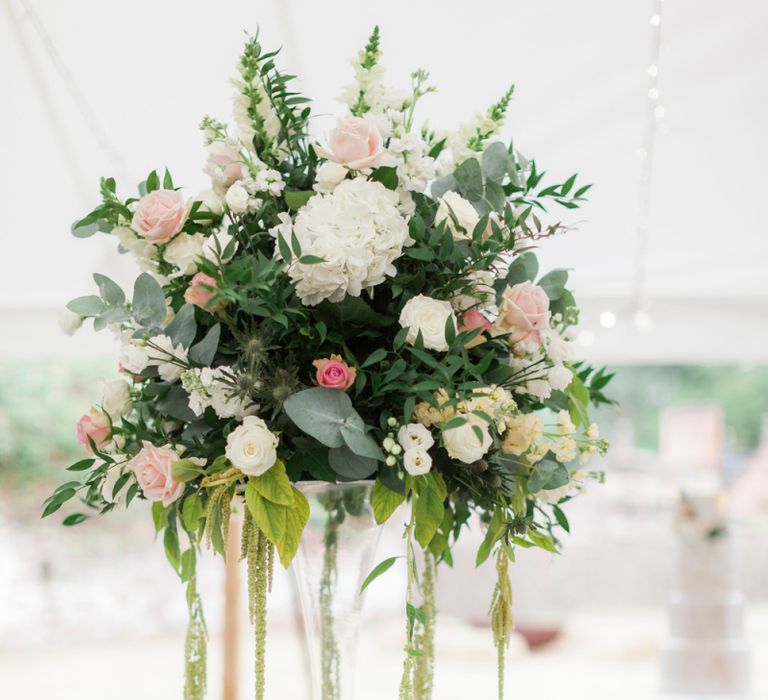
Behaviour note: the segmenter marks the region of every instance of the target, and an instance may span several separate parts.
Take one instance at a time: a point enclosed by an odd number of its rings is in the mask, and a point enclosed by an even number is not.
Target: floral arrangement
[[[142,266],[130,297],[107,276],[93,275],[99,293],[70,301],[72,330],[86,319],[120,338],[120,379],[103,383],[100,399],[77,424],[78,439],[89,456],[68,468],[83,477],[61,485],[45,503],[46,516],[74,497],[100,513],[147,499],[169,561],[186,586],[189,611],[185,699],[205,696],[205,625],[194,573],[202,544],[224,555],[232,507],[243,510],[243,552],[250,578],[250,608],[257,632],[256,698],[263,698],[266,597],[275,555],[287,568],[298,548],[310,507],[297,482],[375,480],[370,505],[381,524],[404,503],[411,510],[404,536],[407,563],[407,641],[400,698],[431,696],[434,604],[427,586],[438,564],[451,564],[451,548],[476,513],[486,528],[476,564],[494,557],[499,577],[489,610],[501,674],[512,623],[508,565],[519,546],[558,551],[557,528],[569,529],[562,506],[599,475],[584,464],[608,445],[588,416],[588,406],[609,401],[601,392],[611,376],[575,362],[569,332],[579,318],[565,269],[540,275],[534,250],[538,241],[569,229],[550,209],[576,209],[590,186],[576,185],[576,176],[545,187],[543,171],[498,137],[513,91],[452,134],[414,126],[416,105],[432,90],[426,71],[414,71],[409,91],[384,85],[377,28],[353,62],[355,80],[343,92],[344,113],[330,132],[316,139],[309,136],[310,108],[255,37],[246,42],[235,83],[234,129],[208,116],[202,123],[211,188],[188,198],[169,174],[150,173],[134,197],[119,197],[114,179],[101,180],[101,204],[72,226],[77,238],[107,232]],[[393,566],[392,558],[375,567],[364,586]],[[88,515],[73,512],[63,523],[76,525]]]

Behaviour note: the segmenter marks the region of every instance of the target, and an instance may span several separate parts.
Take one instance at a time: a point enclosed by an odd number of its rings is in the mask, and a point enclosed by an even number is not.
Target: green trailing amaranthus
[[[422,653],[414,659],[414,700],[431,700],[433,687],[435,656],[434,640],[435,634],[436,612],[435,591],[436,561],[428,549],[424,551],[424,568],[421,579],[422,604],[423,618],[414,641],[414,646]]]
[[[489,614],[495,644],[498,656],[498,700],[503,700],[504,694],[505,660],[513,625],[512,606],[512,588],[509,576],[509,559],[504,549],[500,548],[497,555],[497,582],[492,598]]]
[[[274,547],[259,528],[254,523],[249,510],[246,509],[244,518],[241,549],[241,556],[247,559],[249,615],[250,622],[254,626],[255,652],[254,668],[255,672],[255,700],[263,700],[265,692],[265,667],[267,624],[267,592],[271,591],[272,581]]]
[[[189,621],[185,641],[185,675],[184,700],[203,700],[206,694],[207,682],[207,630],[203,614],[202,604],[196,589],[195,578],[188,583],[187,594],[189,617]]]

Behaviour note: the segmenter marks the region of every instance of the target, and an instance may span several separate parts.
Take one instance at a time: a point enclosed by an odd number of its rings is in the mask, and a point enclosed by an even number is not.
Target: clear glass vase
[[[312,677],[312,700],[354,700],[354,689],[358,635],[362,617],[363,595],[359,594],[362,583],[373,567],[381,528],[375,521],[369,504],[373,481],[361,481],[338,484],[310,481],[296,484],[309,500],[311,514],[292,567],[300,595]]]

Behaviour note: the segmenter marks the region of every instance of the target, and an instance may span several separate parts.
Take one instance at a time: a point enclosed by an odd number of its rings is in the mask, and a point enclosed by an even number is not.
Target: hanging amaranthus
[[[185,675],[184,700],[203,700],[206,694],[207,682],[207,639],[208,635],[203,613],[202,604],[196,589],[196,582],[194,578],[187,585],[187,598],[189,614],[189,620],[185,642]]]
[[[497,555],[497,581],[492,598],[489,614],[493,635],[498,657],[498,700],[504,700],[505,659],[513,626],[512,605],[512,588],[509,576],[509,559],[504,549],[500,548]]]
[[[250,622],[254,626],[255,652],[254,668],[255,672],[255,700],[263,700],[265,692],[265,667],[267,624],[267,594],[272,588],[273,558],[274,548],[260,529],[255,525],[249,510],[245,508],[242,536],[241,557],[247,560],[249,616]]]
[[[435,590],[436,561],[428,549],[424,551],[424,568],[421,580],[422,606],[423,616],[414,640],[414,647],[422,653],[414,658],[414,677],[413,690],[415,700],[431,700],[433,687],[435,655],[434,643],[436,615]]]

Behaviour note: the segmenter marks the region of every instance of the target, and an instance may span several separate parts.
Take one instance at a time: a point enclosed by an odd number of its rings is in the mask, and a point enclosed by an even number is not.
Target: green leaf
[[[105,310],[106,306],[100,297],[93,295],[89,295],[76,298],[71,301],[66,305],[69,310],[83,317],[88,317],[97,316]]]
[[[163,188],[169,190],[173,190],[174,188],[172,177],[170,172],[166,167],[163,180]]]
[[[529,538],[536,546],[552,553],[559,554],[559,553],[551,537],[532,529],[527,532]]]
[[[342,437],[347,447],[360,456],[369,458],[383,462],[386,458],[380,446],[367,432],[368,426],[365,425],[361,417],[354,410],[343,422],[340,428]]]
[[[590,419],[588,413],[588,406],[590,398],[590,393],[588,389],[580,378],[574,374],[573,378],[564,393],[568,398],[570,402],[570,413],[572,421],[577,425],[581,425],[586,428],[590,423]]]
[[[292,253],[289,245],[282,234],[278,232],[277,239],[278,247],[281,256],[286,263],[290,263],[292,259]]]
[[[430,189],[431,194],[434,199],[439,200],[447,191],[458,191],[458,184],[453,174],[451,174],[435,179],[432,183]]]
[[[368,575],[361,586],[360,593],[362,594],[371,583],[390,569],[398,559],[403,558],[403,555],[390,557],[379,563]]]
[[[276,547],[286,531],[286,511],[288,510],[285,506],[273,503],[265,499],[258,491],[254,482],[249,479],[245,493],[246,504],[256,525]]]
[[[307,190],[305,191],[288,191],[284,192],[285,202],[289,208],[295,211],[305,205],[310,198],[316,194],[313,190]]]
[[[171,471],[173,479],[185,483],[193,480],[199,477],[204,473],[203,469],[190,459],[183,459],[172,462]]]
[[[495,509],[489,524],[483,541],[477,553],[475,565],[478,567],[485,562],[492,552],[493,546],[503,533],[504,527],[503,511],[499,508]]]
[[[532,281],[535,277],[538,271],[538,262],[534,253],[529,251],[516,257],[510,265],[506,279],[506,283],[511,286],[527,281]]]
[[[414,534],[416,539],[422,547],[426,548],[434,536],[444,516],[444,507],[443,500],[435,489],[429,487],[422,489],[415,501],[415,520],[416,524]]]
[[[365,368],[378,363],[385,359],[388,353],[385,348],[379,348],[373,351],[360,366],[361,368]]]
[[[200,519],[203,514],[203,505],[200,496],[196,493],[189,495],[184,501],[182,508],[182,522],[184,527],[187,532],[192,533],[196,532],[198,528]]]
[[[396,493],[383,484],[380,480],[376,480],[371,495],[371,505],[375,519],[378,524],[384,523],[405,500],[404,494]]]
[[[329,463],[334,472],[346,480],[359,480],[367,478],[376,471],[378,464],[376,459],[363,456],[356,454],[348,447],[345,445],[340,447],[329,449]]]
[[[149,175],[146,180],[145,184],[146,192],[150,193],[160,188],[160,183],[159,178],[157,172],[153,170]]]
[[[98,286],[101,297],[107,305],[116,306],[122,305],[125,301],[125,295],[122,289],[113,281],[109,278],[96,272],[92,277]]]
[[[544,290],[551,301],[556,301],[561,297],[568,279],[568,271],[563,269],[555,269],[550,272],[539,280],[538,285]]]
[[[215,357],[219,344],[221,332],[221,325],[216,322],[208,331],[202,340],[190,347],[188,356],[190,361],[203,367],[211,365]]]
[[[396,167],[390,166],[383,166],[375,169],[369,178],[370,180],[379,182],[388,189],[393,191],[397,189],[399,182]]]
[[[182,582],[186,582],[194,578],[196,571],[196,553],[194,548],[190,548],[181,553],[180,566],[180,577]]]
[[[170,527],[166,527],[163,540],[166,556],[173,569],[177,571],[179,570],[180,560],[180,550],[178,536],[175,530]]]
[[[152,505],[151,509],[155,531],[158,532],[166,526],[168,521],[168,512],[165,506],[160,501],[154,501]]]
[[[87,519],[87,516],[81,513],[73,513],[65,518],[61,523],[65,526],[73,526],[79,524],[83,522]]]
[[[554,460],[548,459],[544,459],[537,463],[534,467],[528,480],[528,489],[530,493],[535,493],[542,490],[552,490],[568,484],[570,480],[569,472],[566,466]]]
[[[195,307],[191,304],[185,303],[179,310],[164,330],[164,334],[171,338],[174,346],[181,344],[185,348],[189,348],[195,337],[197,331],[197,327],[195,319]]]
[[[509,170],[511,165],[511,159],[506,147],[503,143],[497,141],[489,145],[482,154],[481,162],[482,166],[482,171],[486,178],[499,183],[502,181]]]
[[[565,514],[559,506],[555,505],[553,507],[553,512],[558,523],[566,532],[570,532],[570,525],[568,520]]]
[[[460,193],[467,199],[471,201],[482,199],[484,192],[484,183],[483,176],[480,164],[476,158],[469,158],[460,164],[455,170],[453,174],[457,183]]]
[[[95,459],[83,459],[66,468],[68,469],[66,470],[75,472],[87,470],[89,468],[95,463]]]
[[[262,497],[271,502],[283,505],[292,506],[294,502],[294,498],[291,483],[286,473],[285,466],[282,461],[278,460],[274,465],[260,476],[250,476],[249,481],[253,483],[256,490]]]
[[[164,294],[159,284],[149,273],[143,272],[135,281],[133,294],[132,307],[134,318],[142,327],[159,327],[163,322],[167,313]]]
[[[298,549],[302,534],[309,518],[310,512],[309,504],[304,494],[292,486],[293,496],[293,506],[285,509],[285,531],[283,537],[276,545],[279,557],[284,567],[288,568]]]
[[[338,448],[345,444],[341,431],[341,427],[344,422],[354,411],[351,401],[343,391],[321,387],[316,387],[293,394],[286,400],[283,407],[286,414],[303,432],[313,437],[326,446]]]

